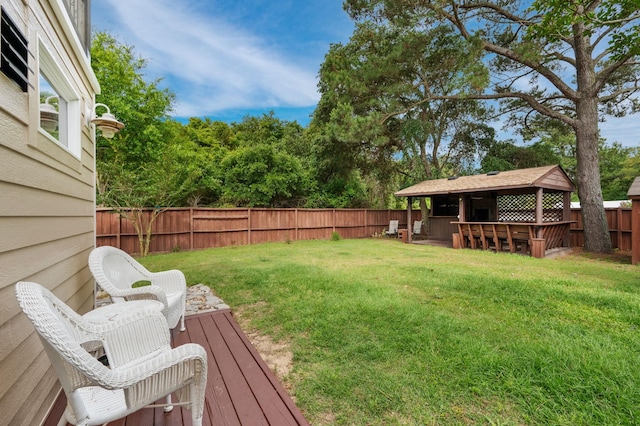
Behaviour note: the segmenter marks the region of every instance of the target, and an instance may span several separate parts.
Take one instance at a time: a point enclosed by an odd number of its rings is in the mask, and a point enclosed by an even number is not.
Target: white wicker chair
[[[199,345],[189,343],[171,350],[169,332],[165,318],[153,304],[135,304],[138,308],[101,322],[93,322],[79,315],[41,285],[29,282],[19,282],[16,286],[16,295],[22,309],[33,324],[44,346],[46,352],[56,372],[67,397],[66,421],[79,425],[99,425],[124,417],[164,397],[171,403],[171,393],[176,392],[181,403],[174,405],[184,405],[191,411],[193,425],[201,425],[202,421],[207,373],[207,359],[205,350]],[[95,348],[102,345],[108,358],[109,366],[104,365],[87,351],[87,347]]]
[[[93,249],[89,257],[89,266],[92,273],[99,286],[110,295],[114,302],[119,302],[129,300],[151,299],[160,301],[165,307],[163,311],[170,329],[175,328],[180,320],[180,330],[185,331],[184,319],[186,299],[186,280],[184,274],[179,269],[153,273],[149,271],[125,252],[117,248],[109,246],[103,246]],[[151,285],[136,288],[132,288],[133,283],[147,280]]]

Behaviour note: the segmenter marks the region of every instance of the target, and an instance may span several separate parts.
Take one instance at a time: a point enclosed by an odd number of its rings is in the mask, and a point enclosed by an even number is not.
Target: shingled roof
[[[558,191],[565,191],[570,192],[575,191],[575,187],[563,169],[558,165],[540,167],[499,172],[493,172],[477,175],[424,181],[396,192],[395,196],[401,197],[406,196],[427,196],[501,190],[531,188],[540,188]]]

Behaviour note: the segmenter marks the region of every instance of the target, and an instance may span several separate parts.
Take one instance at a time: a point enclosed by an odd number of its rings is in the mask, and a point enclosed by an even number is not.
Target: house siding
[[[95,243],[94,138],[86,116],[99,88],[78,38],[68,36],[75,33],[61,0],[40,1],[26,0],[0,0],[0,4],[29,41],[29,62],[31,86],[26,93],[0,72],[0,342],[0,382],[0,425],[36,425],[42,422],[59,391],[60,386],[34,329],[17,304],[14,287],[17,281],[35,281],[48,288],[78,312],[83,313],[94,307],[93,280],[87,265],[88,256]],[[80,99],[82,121],[79,153],[74,154],[47,138],[39,129],[39,50],[42,46],[46,48]]]

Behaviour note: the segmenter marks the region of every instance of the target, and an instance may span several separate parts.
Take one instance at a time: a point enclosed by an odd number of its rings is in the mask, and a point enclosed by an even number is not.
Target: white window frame
[[[81,157],[81,137],[82,133],[81,106],[81,99],[64,73],[40,37],[38,43],[39,72],[43,75],[58,95],[62,98],[59,103],[60,107],[59,114],[59,140],[55,138],[45,130],[39,127],[39,133],[51,141],[57,144],[66,150],[79,160]],[[40,93],[40,87],[38,87],[38,93]]]

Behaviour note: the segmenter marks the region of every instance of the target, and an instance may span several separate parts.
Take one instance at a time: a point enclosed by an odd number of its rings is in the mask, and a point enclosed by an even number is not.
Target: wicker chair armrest
[[[192,374],[196,373],[204,375],[206,382],[207,360],[206,352],[202,346],[192,343],[188,343],[173,349],[168,349],[154,356],[116,368],[105,371],[103,377],[99,379],[99,385],[109,389],[121,389],[136,386],[143,388],[147,386],[152,386],[156,389],[183,386],[186,381],[176,380],[176,374],[181,369]]]
[[[135,300],[142,300],[147,299],[160,301],[166,308],[168,304],[165,291],[161,287],[152,285],[150,285],[140,287],[127,289],[110,290],[110,296],[115,297],[121,297],[128,301]]]
[[[178,270],[169,270],[160,272],[150,273],[149,278],[153,286],[157,286],[164,290],[167,293],[172,293],[185,291],[186,287],[186,279],[183,273]]]

